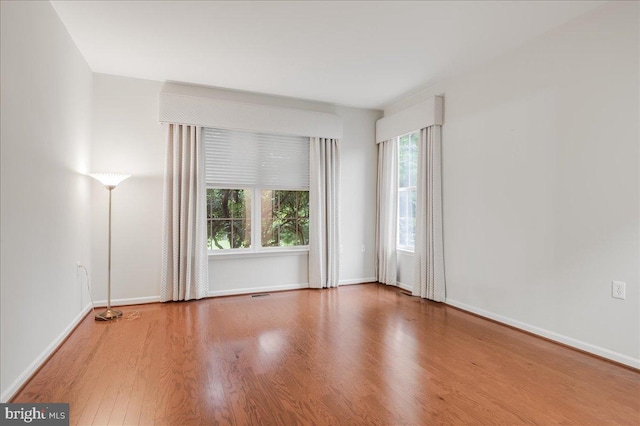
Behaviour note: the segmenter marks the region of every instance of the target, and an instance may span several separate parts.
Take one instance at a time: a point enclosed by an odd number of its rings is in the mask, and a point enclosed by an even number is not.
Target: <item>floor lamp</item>
[[[115,189],[118,184],[129,177],[131,176],[127,174],[109,173],[92,173],[90,176],[101,182],[109,192],[108,227],[108,276],[107,299],[107,309],[95,315],[95,320],[100,321],[107,321],[116,319],[122,316],[122,311],[111,308],[111,220],[112,190]]]

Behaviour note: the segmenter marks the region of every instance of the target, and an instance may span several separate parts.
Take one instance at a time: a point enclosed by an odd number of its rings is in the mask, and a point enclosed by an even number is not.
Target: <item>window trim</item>
[[[299,255],[307,255],[309,252],[309,246],[292,246],[288,247],[269,247],[262,250],[240,249],[231,249],[212,251],[208,251],[208,255],[209,259],[218,258],[231,259],[236,258],[259,257],[286,256]]]
[[[415,252],[415,250],[410,250],[403,248],[396,248],[396,251],[399,253],[409,256],[413,256]]]

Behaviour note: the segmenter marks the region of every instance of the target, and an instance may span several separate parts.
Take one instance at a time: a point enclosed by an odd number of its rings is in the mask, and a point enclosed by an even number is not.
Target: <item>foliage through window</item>
[[[398,248],[413,251],[415,243],[416,201],[417,191],[416,191],[418,156],[418,145],[419,133],[416,132],[398,137],[398,221],[397,244]]]
[[[209,250],[236,248],[251,248],[251,215],[252,191],[247,189],[207,189],[207,224],[208,238],[207,245]]]
[[[303,246],[308,245],[309,227],[309,191],[262,190],[261,226],[261,241],[263,247]]]
[[[258,194],[261,208],[259,221],[260,225],[260,237],[261,247],[280,247],[303,246],[308,245],[309,233],[309,191],[270,190],[232,189],[208,188],[207,193],[207,227],[208,239],[207,246],[209,250],[236,249],[247,249],[252,247],[252,206],[255,202],[253,194]]]

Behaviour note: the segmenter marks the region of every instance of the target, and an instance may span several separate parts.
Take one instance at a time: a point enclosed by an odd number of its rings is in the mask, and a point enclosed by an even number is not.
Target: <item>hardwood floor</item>
[[[140,318],[107,323],[94,321],[89,314],[70,337],[15,398],[12,402],[70,402],[70,424],[140,424],[144,425],[233,424],[340,424],[392,425],[479,424],[576,424],[581,425],[640,424],[640,373],[448,307],[400,294],[395,288],[369,283],[329,290],[302,290],[270,294],[264,297],[236,296],[181,303],[143,305],[125,308],[125,315],[138,310]]]

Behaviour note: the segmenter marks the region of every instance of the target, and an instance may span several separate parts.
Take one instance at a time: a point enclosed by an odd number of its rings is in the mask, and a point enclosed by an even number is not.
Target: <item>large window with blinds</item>
[[[308,245],[309,197],[309,141],[308,137],[238,131],[234,130],[205,128],[203,132],[206,158],[208,250],[213,253],[269,250],[286,247],[304,247]]]

